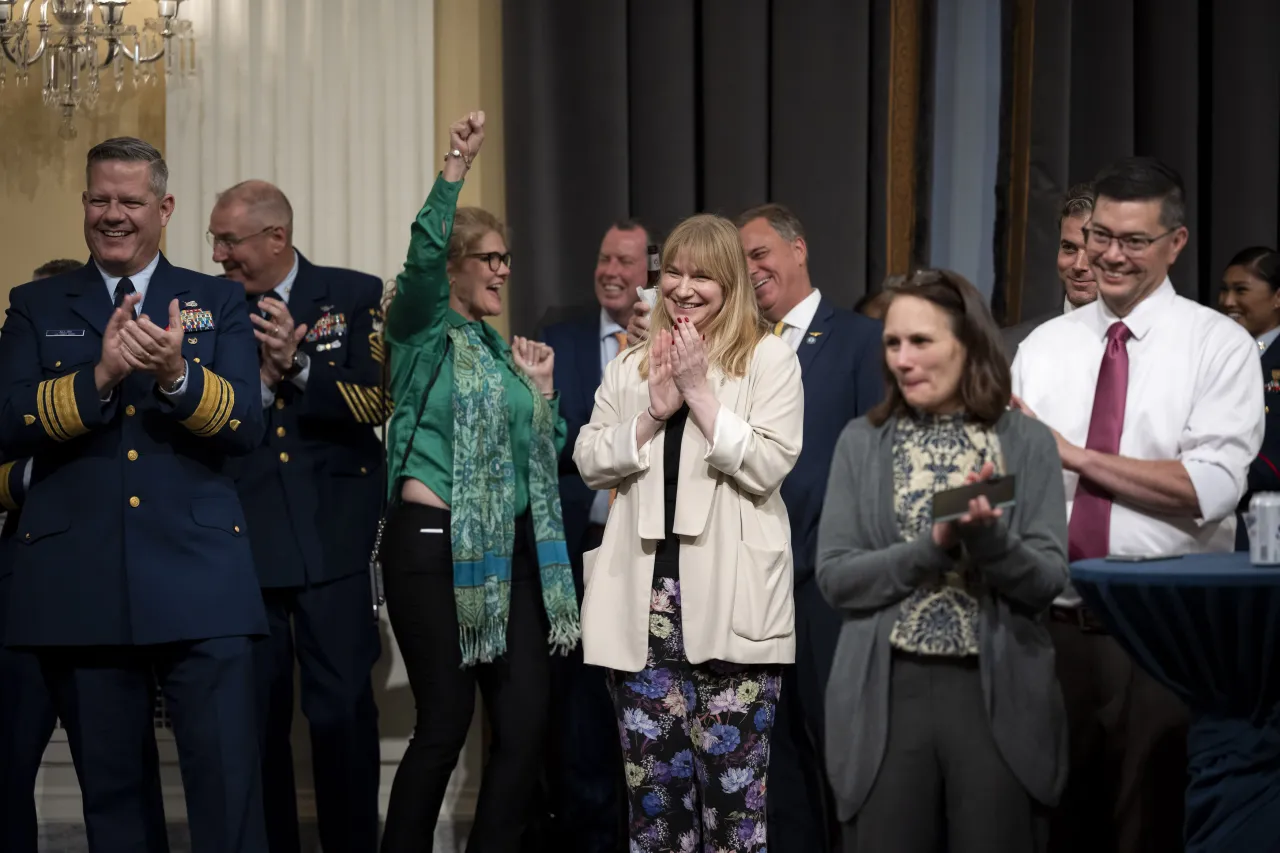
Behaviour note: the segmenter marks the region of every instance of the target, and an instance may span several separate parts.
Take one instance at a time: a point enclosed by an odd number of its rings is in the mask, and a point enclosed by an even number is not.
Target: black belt
[[[1089,609],[1082,605],[1078,607],[1066,607],[1053,604],[1050,609],[1050,620],[1056,622],[1071,625],[1077,628],[1083,633],[1110,634],[1109,630],[1104,623],[1093,614]]]

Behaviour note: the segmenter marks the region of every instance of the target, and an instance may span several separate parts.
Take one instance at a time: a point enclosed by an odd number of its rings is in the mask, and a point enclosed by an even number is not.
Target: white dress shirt
[[[599,319],[600,357],[601,375],[606,366],[619,354],[620,348],[616,334],[621,333],[625,334],[626,330],[612,319],[605,310],[601,309]],[[609,490],[596,491],[588,518],[592,524],[603,526],[607,523],[609,511]]]
[[[295,250],[295,259],[290,271],[282,281],[273,289],[274,293],[268,291],[265,295],[271,296],[278,295],[287,306],[299,269],[299,259]],[[276,397],[275,390],[260,378],[261,395],[264,409],[273,405]],[[310,362],[306,366],[289,380],[301,390],[305,390],[309,374]]]
[[[1235,509],[1246,489],[1248,468],[1260,448],[1264,430],[1263,394],[1257,379],[1257,345],[1243,328],[1220,313],[1177,295],[1167,277],[1158,289],[1137,305],[1123,321],[1131,332],[1126,406],[1119,455],[1138,460],[1181,460],[1194,486],[1200,509],[1198,518],[1161,515],[1114,501],[1111,511],[1109,553],[1119,555],[1173,555],[1202,552],[1228,552],[1234,549]],[[1020,346],[1012,367],[1013,392],[1042,420],[1075,446],[1086,447],[1097,381],[1110,325],[1120,320],[1099,300],[1040,326]],[[1079,475],[1064,470],[1068,514],[1071,510]],[[1070,587],[1060,604],[1079,603]]]
[[[820,290],[814,289],[809,295],[789,311],[781,320],[782,328],[779,335],[794,351],[798,350],[817,312],[821,298]]]

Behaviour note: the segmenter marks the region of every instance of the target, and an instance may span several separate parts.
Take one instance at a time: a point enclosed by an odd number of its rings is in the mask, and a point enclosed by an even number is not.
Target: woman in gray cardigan
[[[1064,711],[1043,614],[1068,580],[1067,523],[1059,457],[1049,428],[1008,408],[1011,380],[995,325],[978,290],[953,272],[925,270],[891,287],[883,338],[888,388],[884,404],[845,428],[835,451],[819,534],[817,580],[827,601],[843,615],[843,623],[827,695],[826,734],[827,763],[849,849],[862,853],[1018,853],[1045,848],[1045,811],[1057,801],[1067,771]],[[935,492],[1006,474],[1015,477],[1015,506],[999,510],[979,497],[958,520],[934,524],[930,505]]]

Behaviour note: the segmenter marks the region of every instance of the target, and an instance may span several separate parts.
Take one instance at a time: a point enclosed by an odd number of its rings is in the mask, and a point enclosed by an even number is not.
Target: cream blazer
[[[743,664],[792,663],[795,657],[793,572],[789,519],[778,488],[795,463],[802,447],[803,391],[798,360],[793,350],[778,337],[764,336],[756,347],[746,376],[737,380],[712,369],[707,376],[722,406],[716,418],[711,448],[691,418],[683,432],[674,532],[680,536],[680,572],[683,638],[687,659],[694,664],[714,659]],[[613,360],[605,369],[590,422],[579,432],[573,456],[583,480],[593,489],[618,489],[599,548],[584,554],[585,593],[582,608],[582,639],[586,663],[637,673],[646,666],[654,554],[664,534],[664,429],[643,447],[637,447],[638,420],[649,404],[647,381],[639,377],[640,350],[634,349]]]

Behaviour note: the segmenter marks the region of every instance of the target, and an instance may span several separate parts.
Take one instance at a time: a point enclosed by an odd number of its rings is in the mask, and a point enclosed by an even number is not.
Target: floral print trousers
[[[610,685],[618,715],[629,797],[631,853],[726,853],[733,850],[766,853],[765,809],[770,735],[780,689],[781,667],[710,662],[694,665],[685,658],[681,629],[679,580],[657,577],[651,599],[648,665],[640,673],[611,672]]]

